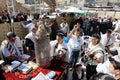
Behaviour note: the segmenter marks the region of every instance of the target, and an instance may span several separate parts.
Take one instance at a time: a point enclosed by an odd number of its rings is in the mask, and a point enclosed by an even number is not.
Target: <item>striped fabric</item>
[[[15,49],[10,42],[7,42],[6,47],[8,50],[8,52],[9,50],[11,54],[17,55],[17,53]]]

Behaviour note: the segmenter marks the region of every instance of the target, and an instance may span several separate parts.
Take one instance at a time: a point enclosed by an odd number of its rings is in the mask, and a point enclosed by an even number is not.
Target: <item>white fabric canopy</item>
[[[62,11],[65,12],[69,12],[74,13],[78,13],[85,12],[83,11],[78,8],[74,7],[71,7],[65,10]]]

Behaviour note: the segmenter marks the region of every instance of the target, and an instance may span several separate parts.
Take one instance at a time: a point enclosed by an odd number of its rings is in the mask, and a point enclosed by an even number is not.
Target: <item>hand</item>
[[[89,50],[84,52],[86,53],[85,54],[89,56],[91,53],[91,51]]]
[[[76,29],[77,28],[77,24],[76,26],[75,24],[73,29]]]
[[[60,57],[62,57],[64,54],[61,50],[58,55]]]
[[[94,56],[93,59],[96,60],[97,58],[98,57]]]
[[[20,56],[19,58],[20,60],[24,60],[25,59],[24,56]]]

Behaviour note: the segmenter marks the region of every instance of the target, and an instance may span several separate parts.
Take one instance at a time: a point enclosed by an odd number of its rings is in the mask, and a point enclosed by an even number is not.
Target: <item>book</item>
[[[27,74],[33,70],[33,68],[32,67],[25,64],[21,64],[17,69],[20,71],[21,71],[25,74]]]
[[[31,79],[34,80],[52,80],[50,79],[41,72],[35,77]]]

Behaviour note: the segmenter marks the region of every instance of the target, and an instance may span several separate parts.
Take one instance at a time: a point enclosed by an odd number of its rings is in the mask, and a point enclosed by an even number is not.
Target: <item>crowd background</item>
[[[56,54],[52,56],[57,56],[57,58],[64,60],[63,58],[65,57],[64,54],[68,54],[68,56],[69,56],[67,61],[72,65],[70,66],[74,71],[73,70],[73,80],[76,80],[74,77],[76,77],[77,75],[78,79],[77,80],[83,80],[83,72],[82,65],[79,65],[83,63],[81,61],[78,66],[76,64],[86,53],[84,52],[88,50],[85,49],[84,45],[85,46],[89,47],[90,43],[92,44],[92,40],[89,41],[91,42],[85,42],[85,39],[94,39],[93,43],[96,41],[95,45],[99,44],[101,39],[103,39],[103,41],[101,42],[107,42],[102,44],[103,46],[98,46],[104,51],[108,53],[108,47],[110,50],[108,43],[110,40],[110,46],[114,47],[113,43],[117,40],[119,41],[119,37],[120,37],[119,33],[120,27],[120,23],[119,19],[110,17],[110,16],[101,17],[97,17],[93,15],[91,16],[87,16],[79,14],[70,13],[66,13],[58,14],[56,12],[55,18],[51,18],[49,15],[49,13],[41,15],[37,14],[38,13],[32,14],[26,13],[22,13],[18,11],[13,15],[9,15],[6,9],[2,12],[1,13],[1,18],[0,22],[3,28],[5,26],[3,25],[9,24],[10,30],[6,30],[9,31],[11,31],[16,33],[20,38],[21,40],[26,38],[25,36],[31,32],[36,33],[36,30],[35,28],[34,30],[33,29],[33,27],[36,28],[38,29],[39,27],[37,22],[41,21],[42,19],[43,23],[39,23],[44,25],[49,33],[50,41],[56,41],[58,42],[54,45],[56,50],[52,53],[54,53]],[[98,58],[105,57],[102,55],[98,54],[96,58],[95,56],[95,59],[93,54],[92,56],[91,54],[92,60],[94,57],[94,61],[96,61],[96,64],[95,65],[93,64],[90,66],[85,68],[89,69],[87,70],[90,72],[86,72],[87,76],[89,75],[89,77],[87,77],[87,80],[89,80],[92,75],[91,75],[87,73],[91,73],[89,70],[91,67],[95,70],[98,64],[102,62],[103,61],[97,61],[96,60],[98,56]],[[73,45],[75,44],[80,47],[75,48],[75,52],[72,48],[69,49],[67,48],[71,47],[67,44]],[[22,37],[16,32],[22,33],[22,31],[23,29],[25,33]],[[118,70],[119,74],[116,75],[119,76],[120,74],[120,66],[118,65],[116,69]],[[110,39],[105,38],[101,35],[106,35],[110,36]],[[20,28],[21,30],[21,31],[16,31],[15,27]],[[114,60],[110,59],[110,61],[114,62]],[[3,39],[5,39],[5,35],[4,34],[4,38],[0,38]],[[96,72],[96,70],[94,74],[94,70],[93,73],[94,75]],[[19,24],[19,26],[17,25],[14,24]],[[34,44],[34,40],[33,43],[31,44]],[[36,22],[33,21],[37,20],[36,21]],[[0,29],[0,30],[4,30],[2,29]],[[93,46],[91,48],[95,46],[91,45]],[[35,32],[32,32],[34,31],[35,30]],[[120,53],[116,54],[117,55]],[[75,63],[74,61],[75,58]],[[118,62],[119,63],[120,65],[120,62]],[[0,40],[2,41],[4,40]],[[83,44],[84,46],[82,46]],[[102,47],[104,46],[104,48]],[[60,52],[59,50],[60,48]],[[107,57],[109,57],[108,55]],[[69,60],[70,58],[70,62]],[[82,74],[81,72],[82,70]],[[115,77],[114,75],[113,77]],[[79,38],[76,38],[77,37]],[[67,50],[68,49],[68,52]],[[74,56],[76,57],[73,57]]]

